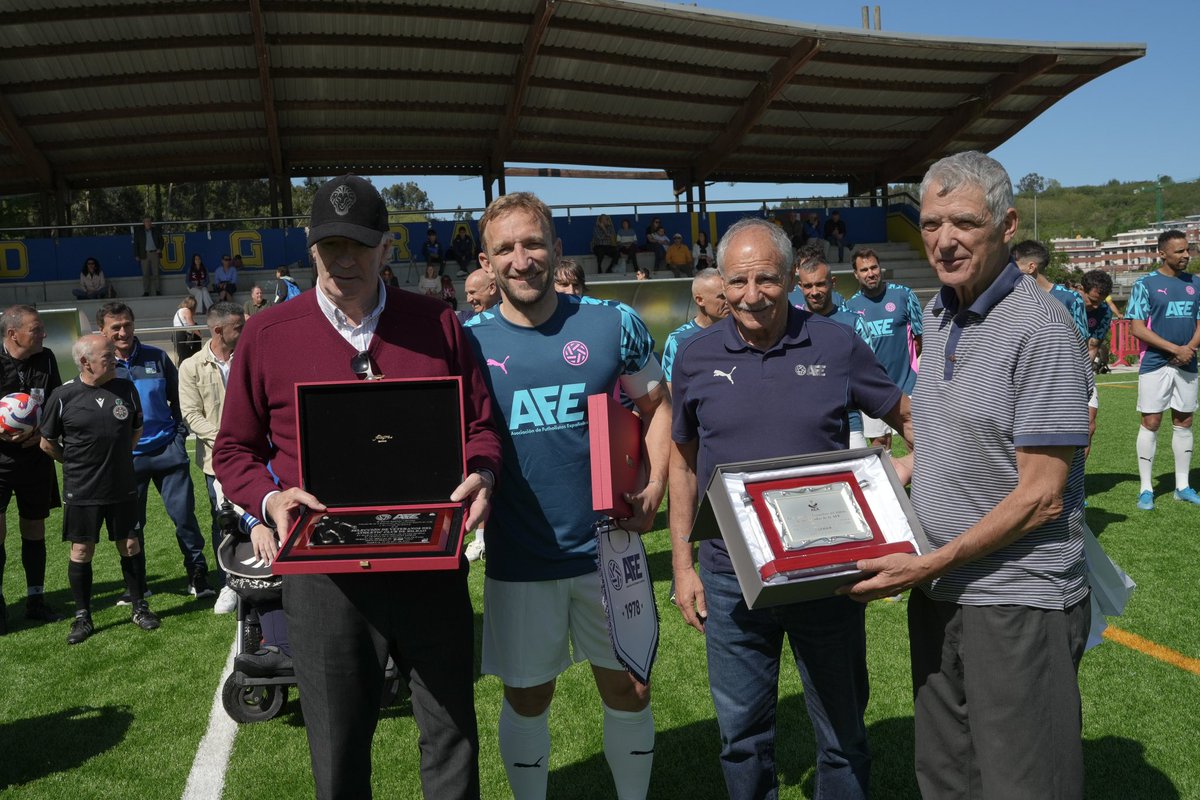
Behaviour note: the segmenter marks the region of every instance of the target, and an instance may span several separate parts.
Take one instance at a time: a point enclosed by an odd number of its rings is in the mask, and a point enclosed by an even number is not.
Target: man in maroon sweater
[[[353,380],[357,377],[462,377],[468,475],[450,499],[468,502],[467,528],[485,516],[501,455],[489,396],[472,353],[450,308],[439,300],[386,288],[378,276],[391,244],[386,205],[368,181],[349,174],[325,184],[314,198],[308,241],[318,272],[317,286],[288,303],[269,308],[247,320],[228,382],[222,424],[214,449],[214,471],[231,500],[246,509],[256,509],[279,530],[285,530],[304,507],[321,512],[326,506],[299,486],[295,393],[296,383]],[[478,798],[478,747],[473,692],[473,618],[464,560],[458,571],[289,576],[284,582],[283,597],[319,798],[369,798],[371,745],[383,683],[383,667],[389,652],[408,674],[414,714],[421,733],[421,779],[426,798]],[[354,469],[354,464],[338,464],[330,469]]]

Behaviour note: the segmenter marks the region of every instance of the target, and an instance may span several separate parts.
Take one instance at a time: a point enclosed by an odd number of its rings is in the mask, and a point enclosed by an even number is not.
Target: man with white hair
[[[849,439],[848,408],[859,408],[891,422],[909,440],[908,400],[888,377],[866,343],[850,328],[791,305],[788,299],[794,252],[786,232],[768,221],[748,217],[732,226],[722,238],[716,253],[730,316],[683,342],[672,371],[675,407],[670,475],[670,525],[677,604],[686,622],[705,635],[709,680],[722,740],[721,764],[730,798],[771,798],[777,790],[775,739],[779,667],[784,637],[788,638],[804,687],[804,695],[817,746],[816,783],[819,797],[866,798],[869,793],[870,758],[864,716],[868,695],[864,607],[845,597],[836,596],[765,609],[751,610],[745,602],[723,539],[711,539],[701,543],[699,576],[694,567],[690,535],[699,503],[718,464],[847,449]]]
[[[914,698],[916,774],[923,798],[1082,798],[1084,782],[1078,668],[1090,626],[1089,589],[1083,554],[1083,465],[1088,436],[1088,378],[1085,346],[1064,306],[1024,277],[1008,253],[1018,222],[1010,178],[1000,163],[981,153],[967,151],[933,163],[922,182],[920,224],[928,260],[944,286],[924,310],[924,368],[918,375],[911,402],[916,441],[911,501],[933,550],[921,556],[892,555],[858,562],[859,569],[876,574],[851,588],[852,595],[865,602],[911,588],[908,610]]]
[[[71,543],[68,579],[77,608],[66,643],[79,645],[95,632],[90,613],[93,581],[92,562],[102,523],[118,549],[126,590],[133,599],[131,620],[146,631],[158,629],[160,622],[141,595],[145,562],[136,558],[141,546],[137,535],[138,491],[132,452],[141,434],[142,416],[138,392],[131,381],[116,377],[117,357],[115,345],[101,334],[79,338],[72,351],[80,376],[56,389],[47,401],[41,425],[41,450],[63,464],[63,540]]]

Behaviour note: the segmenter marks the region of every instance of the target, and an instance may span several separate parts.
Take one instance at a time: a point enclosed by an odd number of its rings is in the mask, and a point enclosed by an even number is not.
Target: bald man
[[[705,268],[698,272],[692,281],[692,297],[698,311],[693,319],[675,329],[668,336],[664,347],[662,363],[665,378],[670,388],[672,365],[679,345],[686,339],[727,316],[729,311],[723,292],[723,285],[719,271],[715,268]]]
[[[478,269],[471,272],[467,277],[464,283],[466,301],[469,308],[460,310],[457,314],[461,322],[496,305],[500,300],[500,295],[493,276],[487,269]]]

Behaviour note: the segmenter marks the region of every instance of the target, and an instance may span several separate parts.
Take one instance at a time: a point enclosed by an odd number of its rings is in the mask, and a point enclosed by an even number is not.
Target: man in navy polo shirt
[[[1140,483],[1138,509],[1151,511],[1154,507],[1152,473],[1157,444],[1157,434],[1165,411],[1170,407],[1172,418],[1172,447],[1175,471],[1174,499],[1200,505],[1200,496],[1188,483],[1193,444],[1192,421],[1197,405],[1197,349],[1200,345],[1200,304],[1197,297],[1199,284],[1187,270],[1190,257],[1187,236],[1179,230],[1169,230],[1159,236],[1158,245],[1161,267],[1135,283],[1125,315],[1131,321],[1130,332],[1145,345],[1139,370],[1137,409],[1143,415],[1136,442]]]
[[[817,744],[817,791],[819,797],[864,798],[868,795],[870,758],[863,716],[869,691],[865,657],[864,608],[843,596],[754,611],[746,606],[723,541],[710,539],[701,545],[699,576],[693,567],[693,549],[688,540],[699,501],[717,464],[845,449],[848,442],[847,408],[855,406],[889,421],[911,442],[907,399],[887,375],[866,343],[848,327],[793,307],[788,301],[793,251],[786,232],[765,220],[748,218],[733,225],[722,238],[716,254],[731,315],[682,343],[673,370],[674,404],[670,526],[677,602],[686,622],[705,634],[710,685],[722,738],[721,763],[730,798],[772,798],[777,790],[774,747],[779,662],[784,636],[788,637],[804,686],[804,693]]]
[[[852,596],[871,601],[913,586],[908,605],[914,704],[916,772],[922,798],[1082,798],[1081,712],[1077,673],[1090,625],[1089,591],[1083,554],[1083,452],[1088,440],[1088,382],[1084,347],[1064,307],[1023,277],[1007,251],[1018,224],[1009,175],[998,162],[979,152],[965,152],[935,162],[922,182],[920,220],[927,257],[944,286],[925,309],[924,363],[911,398],[915,441],[911,501],[933,550],[921,556],[897,555],[859,561],[859,569],[877,574],[849,588]]]

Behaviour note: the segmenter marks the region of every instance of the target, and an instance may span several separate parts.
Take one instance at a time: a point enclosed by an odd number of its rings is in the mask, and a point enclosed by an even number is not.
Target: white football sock
[[[1174,456],[1176,489],[1181,491],[1189,486],[1189,475],[1193,444],[1193,433],[1191,427],[1173,426],[1172,435],[1172,448]]]
[[[547,792],[548,765],[550,750],[550,734],[548,724],[548,710],[536,717],[526,717],[519,715],[504,699],[498,722],[499,748],[513,796],[517,800],[544,800]]]
[[[640,711],[634,712],[614,710],[605,705],[603,738],[605,755],[612,773],[619,800],[643,800],[647,795],[652,769],[655,733],[653,716],[649,705]]]
[[[1138,469],[1140,480],[1140,492],[1152,491],[1152,478],[1153,464],[1156,452],[1157,436],[1156,432],[1151,431],[1143,426],[1139,426],[1136,442],[1136,448],[1138,460]]]

